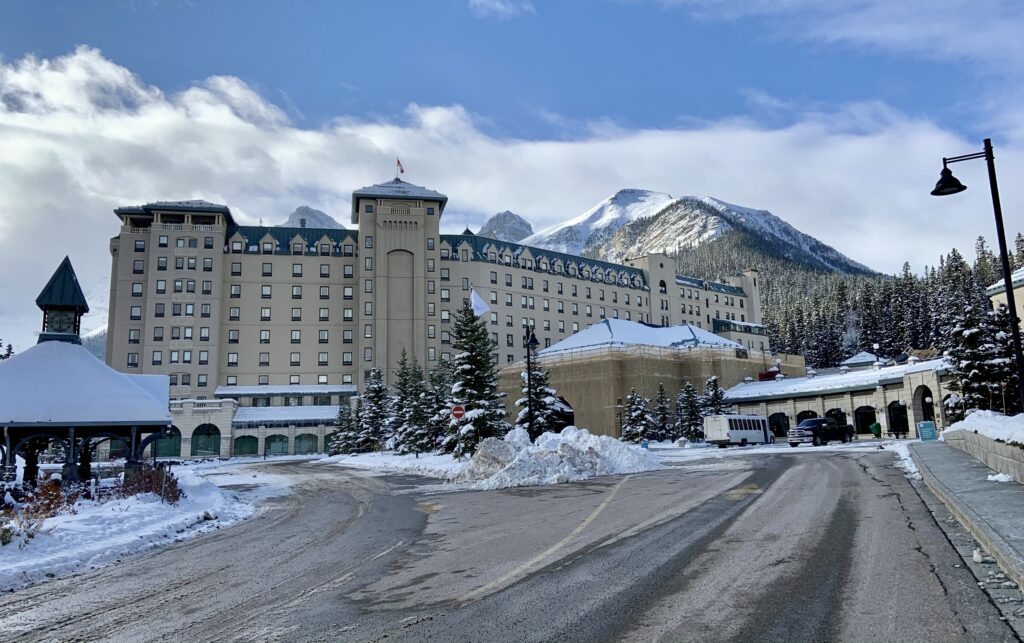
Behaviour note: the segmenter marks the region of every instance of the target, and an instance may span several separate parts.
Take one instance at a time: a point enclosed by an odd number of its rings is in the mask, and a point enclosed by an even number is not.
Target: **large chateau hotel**
[[[473,288],[491,307],[486,314],[499,366],[523,360],[522,326],[533,325],[544,349],[604,319],[629,320],[659,326],[690,324],[715,333],[760,354],[769,349],[762,321],[757,271],[749,271],[720,283],[678,275],[670,257],[656,253],[615,264],[465,233],[440,234],[447,195],[397,179],[353,191],[350,229],[237,225],[228,206],[199,201],[158,202],[115,209],[123,227],[110,243],[112,265],[107,350],[107,363],[121,371],[170,375],[172,407],[185,455],[214,451],[227,456],[240,450],[225,429],[252,429],[256,443],[246,441],[243,452],[263,452],[271,435],[291,436],[285,450],[294,453],[300,435],[306,448],[321,448],[338,404],[357,392],[371,367],[392,371],[403,349],[428,369],[451,356],[452,319]],[[205,435],[203,449],[189,443],[188,424],[219,426],[216,434]]]

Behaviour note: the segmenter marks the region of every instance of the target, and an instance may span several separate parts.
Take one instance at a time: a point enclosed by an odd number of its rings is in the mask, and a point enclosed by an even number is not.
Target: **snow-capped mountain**
[[[476,234],[483,236],[489,236],[502,241],[517,242],[533,234],[533,230],[531,224],[520,216],[507,210],[498,213],[491,217]]]
[[[822,270],[861,274],[874,272],[870,268],[850,259],[829,246],[798,230],[770,212],[733,205],[710,197],[687,197],[674,198],[664,193],[633,189],[619,191],[582,215],[566,223],[545,229],[523,240],[524,244],[619,262],[627,258],[657,252],[669,253],[706,244],[733,230],[750,235],[772,249],[772,254],[789,259],[797,263]]]
[[[292,212],[284,223],[278,225],[277,227],[293,227],[297,228],[302,227],[303,219],[305,224],[304,227],[311,228],[344,229],[344,226],[337,221],[332,217],[324,212],[305,205],[298,207]]]

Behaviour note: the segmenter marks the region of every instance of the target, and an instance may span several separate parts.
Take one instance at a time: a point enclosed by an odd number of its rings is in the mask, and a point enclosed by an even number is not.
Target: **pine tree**
[[[371,451],[383,447],[391,406],[387,385],[383,381],[381,369],[375,368],[371,370],[364,386],[364,393],[360,398],[361,408],[359,412],[359,432],[357,448],[360,452]]]
[[[654,424],[653,430],[655,439],[660,441],[676,439],[671,403],[667,395],[663,384],[659,383],[658,391],[655,398],[652,413]]]
[[[398,453],[420,453],[432,451],[434,447],[428,421],[430,416],[426,407],[426,388],[422,370],[415,358],[409,363],[403,350],[399,370],[404,371],[397,379],[396,386],[395,407],[396,426],[395,449]]]
[[[556,389],[550,386],[550,373],[540,368],[535,353],[535,347],[529,345],[528,349],[531,353],[532,370],[528,378],[525,370],[521,373],[522,387],[522,397],[516,400],[515,405],[520,409],[515,424],[516,428],[522,428],[528,432],[530,439],[534,440],[545,432],[558,432],[566,426],[563,420],[566,410],[565,406],[559,398]],[[531,405],[532,407],[532,425],[530,419]]]
[[[649,400],[638,393],[632,388],[627,396],[621,422],[621,440],[627,442],[638,443],[653,431],[654,421],[649,412],[648,408]]]
[[[343,399],[339,405],[339,411],[336,423],[336,430],[331,434],[331,438],[328,444],[328,453],[331,455],[357,453],[359,446],[359,421],[351,404]]]
[[[703,438],[703,417],[701,411],[700,399],[696,389],[688,381],[679,392],[677,396],[678,435],[692,441]]]
[[[4,346],[2,338],[0,340],[0,361],[10,358],[14,353],[13,346],[9,343]]]
[[[995,355],[991,364],[992,378],[997,388],[993,393],[993,408],[1007,415],[1014,415],[1021,412],[1019,400],[1018,388],[1020,384],[1018,379],[1011,335],[1013,321],[1005,304],[1001,304],[992,314],[992,324],[994,351]]]
[[[720,415],[725,413],[725,406],[724,399],[725,393],[719,384],[717,376],[711,376],[706,382],[705,392],[700,399],[701,413],[703,417],[715,415]]]
[[[983,311],[969,302],[959,306],[959,315],[953,319],[954,323],[949,332],[949,347],[947,353],[952,363],[951,372],[953,379],[950,388],[960,394],[965,409],[991,409],[995,391],[999,387],[998,370],[994,366],[998,353],[995,344],[994,314],[990,311]]]
[[[475,315],[467,299],[456,316],[451,343],[455,351],[453,362],[454,380],[452,391],[453,404],[462,406],[466,411],[461,419],[451,418],[445,449],[460,457],[474,453],[480,440],[490,437],[501,437],[507,432],[507,425],[504,420],[505,412],[501,394],[497,391],[497,373],[492,353],[494,348],[484,320]]]
[[[442,449],[446,440],[451,419],[451,409],[452,405],[451,392],[453,381],[453,375],[451,364],[446,360],[442,360],[437,367],[429,374],[429,384],[424,393],[424,406],[427,416],[428,433],[430,437],[431,451]]]

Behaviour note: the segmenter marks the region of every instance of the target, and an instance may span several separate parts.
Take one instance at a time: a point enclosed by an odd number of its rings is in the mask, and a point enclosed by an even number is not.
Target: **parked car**
[[[854,428],[850,425],[843,425],[831,418],[814,418],[801,421],[798,426],[789,430],[788,435],[788,441],[791,447],[796,447],[803,443],[810,443],[816,446],[822,446],[833,440],[838,440],[844,443],[853,440],[855,435]]]

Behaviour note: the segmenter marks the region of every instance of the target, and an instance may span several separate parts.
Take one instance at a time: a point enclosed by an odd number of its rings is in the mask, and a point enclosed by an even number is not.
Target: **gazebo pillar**
[[[65,462],[62,468],[61,477],[61,486],[67,486],[72,483],[79,481],[79,474],[77,460],[77,454],[75,432],[75,427],[68,427],[68,438],[65,456]]]
[[[8,428],[4,426],[4,450],[3,457],[0,461],[0,481],[5,483],[14,482],[16,479],[16,460],[14,455]]]
[[[132,479],[137,478],[143,466],[139,451],[138,430],[138,426],[131,426],[131,434],[128,447],[124,473],[126,482]]]

